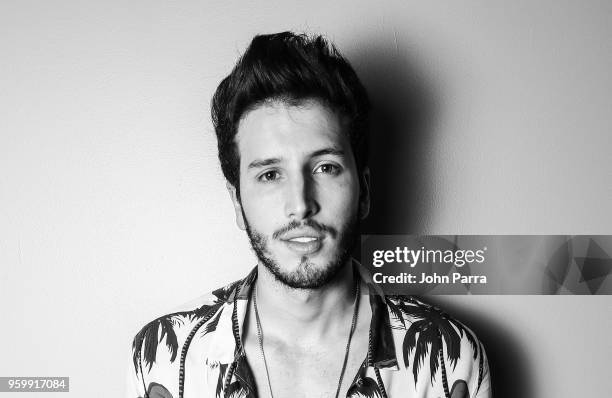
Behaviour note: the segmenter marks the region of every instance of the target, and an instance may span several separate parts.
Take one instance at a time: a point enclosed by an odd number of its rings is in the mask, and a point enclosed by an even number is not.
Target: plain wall
[[[0,376],[71,376],[71,397],[121,396],[132,336],[151,318],[223,284],[241,277],[256,264],[245,236],[234,224],[233,212],[218,163],[209,112],[210,96],[254,35],[288,29],[324,33],[343,51],[380,102],[391,99],[399,113],[415,80],[435,103],[432,121],[416,135],[402,138],[394,151],[407,155],[377,175],[388,174],[385,193],[410,200],[394,203],[396,214],[378,214],[378,220],[394,219],[393,232],[444,234],[610,234],[612,193],[611,140],[612,2],[504,1],[419,2],[411,1],[280,1],[258,2],[218,1],[120,1],[86,2],[74,1],[4,1],[0,2],[0,261]],[[612,353],[612,299],[608,296],[466,296],[432,298],[472,326],[486,343],[491,358],[496,396],[549,397],[608,396],[611,389],[609,358]],[[378,141],[374,161],[390,145]],[[370,229],[385,229],[380,222]]]

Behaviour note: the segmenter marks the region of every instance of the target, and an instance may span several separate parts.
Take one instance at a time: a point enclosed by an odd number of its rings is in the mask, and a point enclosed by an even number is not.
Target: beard
[[[301,222],[293,221],[283,228],[272,235],[273,239],[285,232],[297,228],[305,226],[328,232],[331,236],[337,238],[338,243],[332,257],[327,264],[316,264],[310,261],[308,256],[302,256],[296,269],[292,271],[284,271],[270,253],[266,236],[251,228],[243,212],[243,217],[251,246],[259,261],[272,273],[276,280],[293,289],[317,289],[327,284],[339,273],[350,257],[351,251],[356,242],[358,235],[359,219],[357,211],[345,227],[340,231],[312,220]]]

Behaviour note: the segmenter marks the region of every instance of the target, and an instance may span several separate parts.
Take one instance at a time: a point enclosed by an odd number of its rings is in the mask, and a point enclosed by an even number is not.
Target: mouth
[[[295,238],[294,238],[287,240],[291,242],[306,243],[311,242],[317,240],[317,238],[313,237],[297,237]]]
[[[323,237],[302,236],[298,236],[290,239],[284,239],[280,240],[286,245],[286,247],[290,250],[297,254],[302,255],[306,255],[313,254],[317,252],[322,248],[323,244]]]

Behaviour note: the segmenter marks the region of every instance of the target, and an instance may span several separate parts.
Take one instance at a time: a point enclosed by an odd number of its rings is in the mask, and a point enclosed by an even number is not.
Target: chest
[[[247,354],[247,360],[254,378],[259,398],[270,398],[270,386],[274,398],[322,397],[329,398],[335,397],[339,384],[340,390],[339,397],[346,397],[347,392],[367,354],[367,337],[357,333],[353,338],[347,356],[346,341],[322,346],[301,347],[297,346],[264,346],[265,362],[261,352],[261,347],[253,341],[245,347]],[[346,366],[344,363],[346,356]]]

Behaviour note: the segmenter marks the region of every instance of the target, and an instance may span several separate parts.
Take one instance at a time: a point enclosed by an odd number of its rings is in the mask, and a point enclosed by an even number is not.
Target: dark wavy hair
[[[344,132],[348,135],[359,173],[363,170],[366,162],[370,104],[367,93],[348,61],[339,53],[337,49],[322,36],[311,36],[289,32],[255,36],[246,51],[239,59],[232,71],[219,85],[212,99],[211,114],[218,142],[218,154],[224,176],[239,191],[239,172],[240,158],[235,139],[241,118],[249,111],[268,101],[279,101],[292,105],[298,105],[307,100],[316,99],[337,114],[344,123]]]

